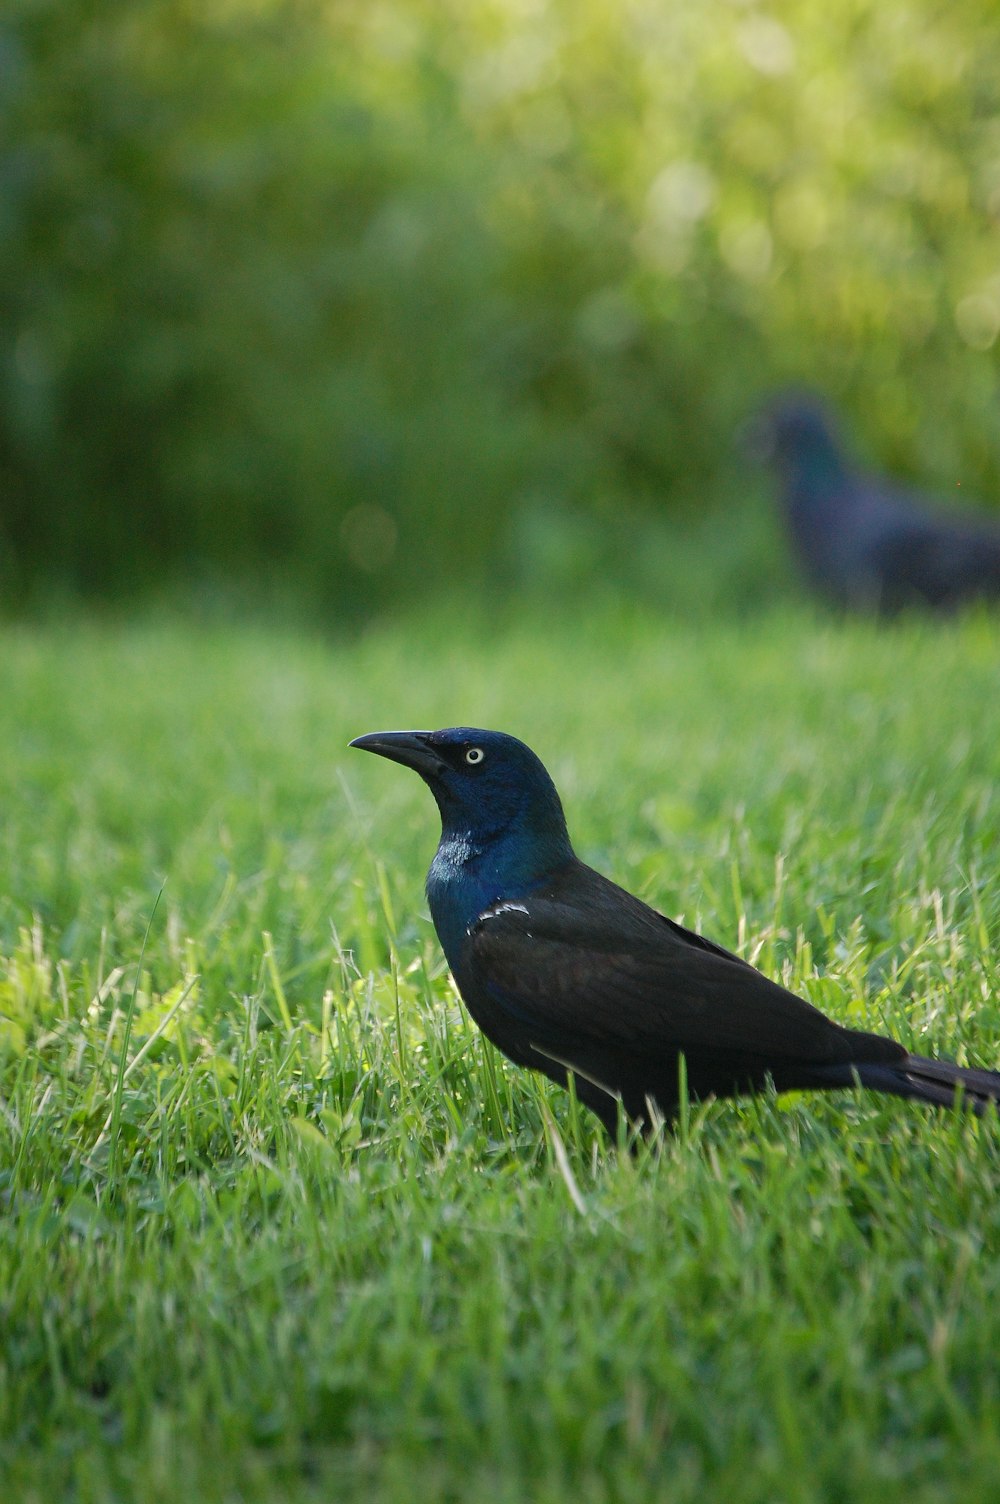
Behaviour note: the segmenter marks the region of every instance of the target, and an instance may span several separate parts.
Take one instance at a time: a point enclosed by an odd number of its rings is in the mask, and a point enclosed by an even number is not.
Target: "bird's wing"
[[[902,591],[909,590],[934,602],[941,601],[978,589],[1000,591],[1000,531],[972,524],[961,516],[952,520],[941,516],[937,518],[918,518],[880,539],[876,552],[877,565],[882,574]]]
[[[743,961],[668,920],[604,879],[573,894],[531,895],[519,902],[495,904],[470,928],[465,958],[471,979],[525,1036],[535,1033],[539,1044],[563,1043],[571,1059],[573,1044],[637,1052],[729,1052],[766,1059],[823,1063],[851,1060],[853,1035]]]

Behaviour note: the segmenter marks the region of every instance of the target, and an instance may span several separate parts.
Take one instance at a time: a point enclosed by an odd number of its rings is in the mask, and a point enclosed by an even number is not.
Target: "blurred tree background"
[[[253,589],[287,591],[328,615],[358,616],[432,584],[559,583],[632,567],[666,525],[737,514],[754,488],[732,434],[767,391],[792,380],[821,387],[846,409],[858,448],[901,473],[988,498],[1000,495],[996,341],[1000,327],[1000,28],[989,0],[810,1],[490,0],[8,0],[0,30],[0,586],[8,604],[53,588],[112,597],[166,582],[236,580]]]

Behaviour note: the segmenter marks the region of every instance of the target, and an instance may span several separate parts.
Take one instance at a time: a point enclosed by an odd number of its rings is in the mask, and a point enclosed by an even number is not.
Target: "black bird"
[[[755,449],[771,460],[777,470],[787,525],[798,560],[811,585],[838,605],[890,613],[911,605],[948,610],[975,598],[1000,599],[1000,518],[934,506],[922,497],[855,468],[847,458],[825,407],[809,395],[781,399],[752,428]]]
[[[893,1039],[844,1028],[725,949],[670,920],[578,860],[572,849],[559,796],[543,764],[525,744],[503,733],[463,727],[433,731],[390,731],[361,736],[350,744],[413,768],[428,784],[440,808],[443,832],[426,881],[432,919],[463,999],[481,1030],[516,1064],[540,1071],[562,1085],[572,1075],[578,1097],[615,1133],[620,1100],[630,1120],[650,1122],[650,1099],[666,1119],[675,1115],[679,1098],[679,1064],[684,1056],[688,1092],[693,1099],[775,1089],[863,1087],[945,1106],[960,1102],[980,1113],[1000,1098],[1000,1074],[914,1056]]]

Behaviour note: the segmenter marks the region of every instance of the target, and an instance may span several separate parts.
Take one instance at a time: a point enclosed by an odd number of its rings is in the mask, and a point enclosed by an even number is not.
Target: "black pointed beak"
[[[353,739],[348,745],[379,755],[413,769],[425,777],[430,777],[441,771],[445,765],[441,758],[429,743],[430,731],[388,731],[367,734]]]

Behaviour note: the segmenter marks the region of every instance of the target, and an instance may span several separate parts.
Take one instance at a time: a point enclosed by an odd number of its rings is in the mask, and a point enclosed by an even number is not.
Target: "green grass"
[[[669,912],[731,944],[841,1018],[964,1060],[999,1062],[1000,624],[986,619],[890,627],[823,621],[793,607],[751,621],[687,627],[582,602],[576,619],[471,619],[455,610],[344,641],[168,620],[5,628],[0,653],[0,1467],[5,1499],[584,1501],[939,1501],[993,1497],[1000,1469],[1000,1140],[996,1126],[853,1094],[694,1107],[680,1134],[620,1156],[565,1094],[508,1067],[470,1027],[451,986],[426,914],[421,883],[437,835],[434,804],[412,774],[345,751],[349,736],[386,726],[476,722],[521,733],[551,766],[581,855]]]

